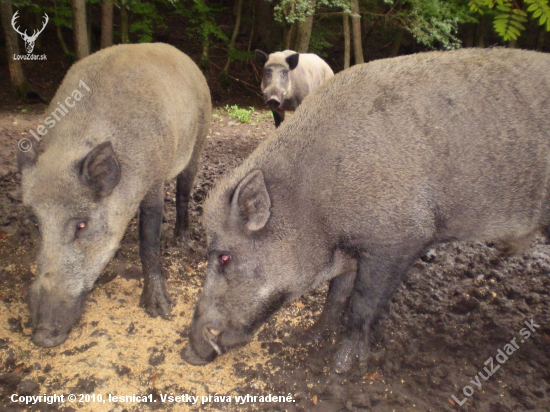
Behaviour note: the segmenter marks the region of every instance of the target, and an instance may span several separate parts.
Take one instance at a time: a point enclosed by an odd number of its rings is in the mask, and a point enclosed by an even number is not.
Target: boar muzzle
[[[41,347],[52,347],[62,344],[68,337],[69,333],[80,317],[83,309],[83,303],[87,293],[83,292],[75,297],[63,296],[47,291],[39,285],[35,285],[30,292],[30,297],[32,321],[33,328],[32,335],[32,339],[35,344]]]
[[[198,326],[192,325],[188,343],[181,354],[182,358],[187,362],[193,365],[204,365],[211,362],[219,355],[227,351],[227,349],[246,344],[248,340],[246,332],[233,328],[229,328],[225,330],[217,329],[211,326]]]
[[[33,330],[33,334],[32,339],[34,343],[38,346],[46,348],[57,346],[64,342],[68,337],[68,330],[66,333],[59,328],[52,328],[40,327]]]
[[[278,98],[276,97],[271,97],[267,102],[268,106],[272,109],[275,109],[279,107],[280,106],[280,102]]]
[[[216,329],[207,327],[195,328],[200,330],[196,330],[192,327],[188,343],[181,354],[183,359],[187,362],[193,365],[204,365],[213,361],[217,356],[222,354],[222,349],[217,341],[221,332]]]

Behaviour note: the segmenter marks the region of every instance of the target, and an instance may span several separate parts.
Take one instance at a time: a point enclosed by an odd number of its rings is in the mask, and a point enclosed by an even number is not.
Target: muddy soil
[[[448,243],[431,250],[417,262],[374,330],[373,355],[366,371],[355,370],[344,376],[331,371],[335,339],[314,347],[294,342],[292,338],[312,324],[320,312],[326,291],[326,285],[282,309],[244,348],[233,350],[203,368],[185,364],[179,355],[187,340],[187,330],[206,270],[204,232],[200,222],[202,201],[219,178],[236,166],[275,130],[267,112],[256,112],[253,123],[245,126],[229,119],[223,110],[216,111],[199,175],[192,195],[191,220],[195,249],[185,253],[170,244],[175,217],[174,181],[166,185],[165,221],[163,225],[163,267],[169,277],[168,286],[175,304],[171,319],[150,319],[138,305],[142,285],[136,221],[131,222],[119,251],[88,298],[84,315],[65,343],[49,350],[32,345],[26,294],[35,275],[36,236],[26,208],[21,205],[18,175],[14,172],[17,141],[42,121],[42,105],[32,107],[7,110],[0,113],[0,405],[3,410],[75,411],[210,410],[348,411],[550,411],[550,244],[540,237],[522,254],[503,259],[491,244]],[[11,401],[11,395],[74,394],[84,402],[42,403],[26,407]],[[163,401],[164,395],[200,396],[197,404]],[[128,399],[109,400],[108,396],[144,395],[153,402],[138,403]],[[284,396],[285,402],[264,402],[267,395]],[[237,405],[236,396],[257,396]]]

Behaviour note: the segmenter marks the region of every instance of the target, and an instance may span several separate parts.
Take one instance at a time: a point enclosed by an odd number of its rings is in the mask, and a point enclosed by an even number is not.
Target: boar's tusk
[[[212,339],[208,339],[208,341],[213,348],[217,353],[219,355],[223,354],[222,353],[222,351],[218,344]]]

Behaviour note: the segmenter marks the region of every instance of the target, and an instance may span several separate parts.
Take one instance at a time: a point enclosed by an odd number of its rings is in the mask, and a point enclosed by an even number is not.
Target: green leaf
[[[500,6],[500,5],[496,7],[499,10],[505,12],[510,12],[512,8],[511,5],[504,5]]]
[[[527,22],[527,19],[522,16],[514,15],[513,16],[512,14],[511,19],[518,22]]]
[[[511,34],[513,34],[517,37],[514,38],[516,38],[521,34],[519,30],[518,30],[514,27],[513,26],[509,26],[508,28],[508,32]]]
[[[510,24],[513,26],[522,31],[526,29],[525,28],[522,24],[517,22],[513,20],[512,21],[511,19]]]
[[[527,13],[520,9],[513,9],[513,11],[511,11],[515,14],[513,15],[520,15],[524,17],[528,16],[527,15]]]

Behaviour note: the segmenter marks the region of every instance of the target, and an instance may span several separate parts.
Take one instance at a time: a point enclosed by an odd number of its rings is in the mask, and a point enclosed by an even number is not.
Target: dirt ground
[[[87,300],[85,313],[64,344],[50,349],[39,348],[32,343],[26,294],[35,274],[36,238],[20,198],[19,177],[15,172],[15,154],[18,140],[42,121],[44,105],[14,107],[0,112],[0,410],[72,411],[211,410],[350,411],[452,411],[467,410],[485,412],[550,411],[550,244],[539,237],[524,254],[502,259],[492,245],[453,243],[441,245],[420,258],[392,301],[389,311],[375,327],[372,358],[366,374],[355,370],[345,376],[331,372],[334,340],[310,347],[293,342],[291,338],[314,322],[322,307],[326,286],[285,307],[259,332],[248,346],[228,352],[205,367],[186,365],[179,355],[187,340],[187,330],[206,270],[204,251],[205,239],[200,221],[203,198],[220,177],[242,162],[274,129],[267,111],[255,112],[252,124],[239,124],[228,118],[223,108],[216,110],[201,169],[192,195],[191,222],[197,246],[192,255],[172,247],[170,241],[175,218],[174,182],[167,183],[162,261],[164,270],[169,274],[168,288],[175,303],[171,320],[149,318],[138,305],[142,285],[136,222],[132,220],[116,257],[112,260]],[[26,407],[9,399],[12,395],[77,394],[77,402],[41,403]],[[154,402],[110,401],[108,396],[145,395]],[[264,402],[267,395],[284,396],[285,402]],[[163,401],[165,395],[184,396],[177,402]],[[185,395],[200,396],[196,405],[185,401]],[[236,396],[257,396],[237,405]],[[526,340],[527,322],[533,320],[531,336]]]

